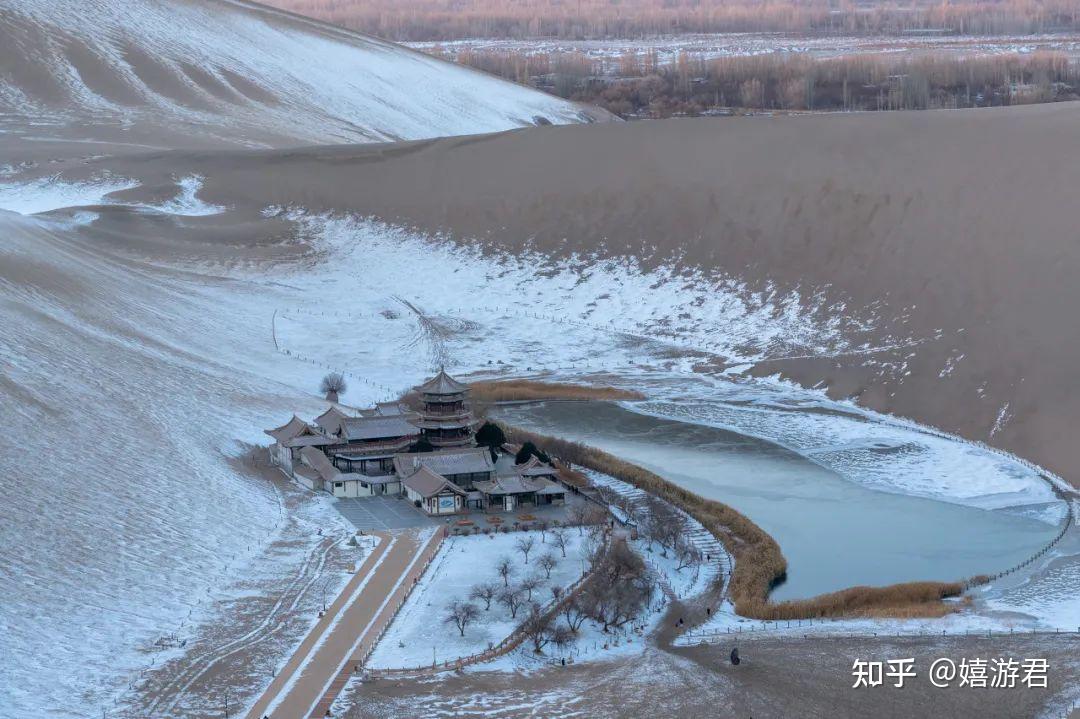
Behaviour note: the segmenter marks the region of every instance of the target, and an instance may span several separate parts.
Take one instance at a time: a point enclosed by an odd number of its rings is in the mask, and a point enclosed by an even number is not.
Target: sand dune
[[[385,42],[252,3],[235,0],[29,0],[0,7],[0,128],[32,138],[59,137],[155,147],[278,146],[307,143],[384,141],[498,131],[545,122],[557,124],[603,118],[604,114]]]
[[[1008,448],[1075,479],[1075,451],[1067,428],[1080,409],[1072,373],[1080,355],[1080,331],[1073,319],[1080,259],[1073,211],[1080,170],[1067,151],[1080,139],[1080,105],[1062,104],[989,110],[808,117],[680,120],[592,127],[541,128],[535,131],[401,144],[206,154],[150,155],[78,166],[73,176],[88,176],[106,169],[154,187],[170,186],[176,173],[204,174],[206,199],[248,209],[274,204],[357,213],[514,251],[526,245],[557,255],[578,252],[628,253],[651,262],[678,255],[683,266],[711,268],[750,282],[750,288],[820,292],[871,327],[856,344],[885,350],[834,356],[806,356],[796,347],[777,347],[753,372],[785,374],[809,385],[826,384],[832,394]],[[145,187],[118,196],[137,199]]]
[[[470,372],[498,361],[521,370],[555,359],[582,365],[602,354],[624,369],[641,360],[745,364],[753,374],[783,373],[807,385],[1009,449],[1078,481],[1070,427],[1080,410],[1071,368],[1080,360],[1075,205],[1080,169],[1069,153],[1080,138],[1080,105],[1059,105],[959,112],[694,120],[555,127],[434,139],[439,135],[509,130],[538,122],[577,123],[589,118],[573,105],[359,36],[242,2],[28,1],[0,8],[0,294],[0,402],[15,452],[0,459],[17,499],[2,512],[0,556],[17,571],[0,578],[14,618],[0,654],[10,658],[17,710],[86,717],[122,698],[155,640],[228,600],[227,577],[249,580],[279,516],[277,497],[234,470],[247,445],[291,410],[315,414],[322,404],[308,394],[329,365],[354,369],[354,403],[384,399],[457,351]],[[673,330],[682,349],[570,326],[527,322],[489,309],[508,302],[647,332]],[[451,347],[427,347],[396,297],[417,293],[435,314],[465,296],[467,315],[440,318],[460,330]],[[706,333],[721,347],[719,359],[688,349]],[[547,275],[530,267],[582,255]],[[328,310],[357,313],[345,322],[323,317]],[[448,247],[446,237],[488,256]],[[275,566],[296,562],[291,555],[266,559]],[[323,215],[367,216],[391,225]],[[191,586],[199,602],[174,590]]]

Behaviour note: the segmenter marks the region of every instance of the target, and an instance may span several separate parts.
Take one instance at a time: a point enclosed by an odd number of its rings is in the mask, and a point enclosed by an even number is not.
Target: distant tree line
[[[516,0],[512,4],[501,0],[268,0],[268,4],[397,41],[428,41],[473,38],[557,38],[561,39],[634,38],[650,35],[738,32],[807,32],[841,34],[900,34],[921,31],[943,31],[968,34],[1034,33],[1080,29],[1080,4],[1075,0],[956,0],[947,3],[928,0],[867,1],[843,0],[607,0]]]
[[[684,52],[672,63],[660,64],[654,52],[623,55],[615,63],[574,52],[526,56],[504,51],[475,49],[454,54],[457,61],[570,99],[597,104],[624,118],[652,118],[736,111],[857,111],[978,107],[1072,100],[1080,97],[1080,65],[1059,52],[1015,53],[964,57],[945,52],[905,55],[894,53],[862,54],[831,58],[815,58],[807,55],[781,54],[711,58]]]

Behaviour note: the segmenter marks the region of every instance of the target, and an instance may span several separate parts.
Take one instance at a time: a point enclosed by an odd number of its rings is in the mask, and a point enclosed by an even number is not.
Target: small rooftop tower
[[[423,406],[420,416],[414,423],[421,430],[421,434],[436,448],[443,448],[469,446],[473,443],[474,420],[468,402],[469,389],[467,385],[456,380],[445,373],[441,367],[439,373],[434,377],[415,389],[420,393]]]

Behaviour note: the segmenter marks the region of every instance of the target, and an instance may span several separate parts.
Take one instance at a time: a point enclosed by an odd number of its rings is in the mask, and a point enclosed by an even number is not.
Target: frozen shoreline
[[[1036,507],[1043,509],[1034,515],[1048,524],[1058,525],[1065,514],[1065,504],[1050,487],[1068,487],[1057,477],[1003,451],[977,444],[903,419],[872,413],[853,406],[833,403],[823,397],[821,407],[836,411],[823,420],[824,415],[802,413],[790,405],[762,422],[759,415],[769,415],[769,408],[736,407],[721,400],[712,407],[723,412],[726,422],[694,410],[708,402],[704,399],[697,402],[665,402],[658,400],[619,403],[627,410],[653,417],[723,429],[774,443],[867,488],[991,510]],[[757,413],[759,417],[740,422],[738,414]],[[903,453],[907,447],[907,457],[888,457],[889,452]],[[771,387],[763,384],[758,386],[769,393]],[[775,431],[761,431],[766,425]],[[922,456],[911,457],[913,450]]]

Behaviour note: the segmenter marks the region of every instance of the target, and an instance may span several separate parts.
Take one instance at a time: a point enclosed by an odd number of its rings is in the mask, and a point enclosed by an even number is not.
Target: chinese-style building
[[[435,449],[472,446],[475,423],[468,402],[469,386],[451,377],[441,368],[436,376],[416,388],[420,396],[422,407],[418,418],[412,422],[419,429],[422,435]]]
[[[404,495],[426,514],[452,514],[469,510],[510,511],[523,507],[564,502],[564,486],[557,481],[554,468],[533,458],[518,466],[510,455],[495,460],[490,449],[474,445],[475,422],[468,401],[469,386],[456,380],[441,369],[436,376],[416,388],[423,408],[416,413],[397,403],[381,403],[370,409],[357,410],[336,403],[310,424],[295,416],[286,424],[266,432],[274,441],[270,448],[271,461],[291,477],[310,489],[322,490],[340,498],[358,498],[376,495]],[[418,446],[424,439],[430,444],[427,452]]]

